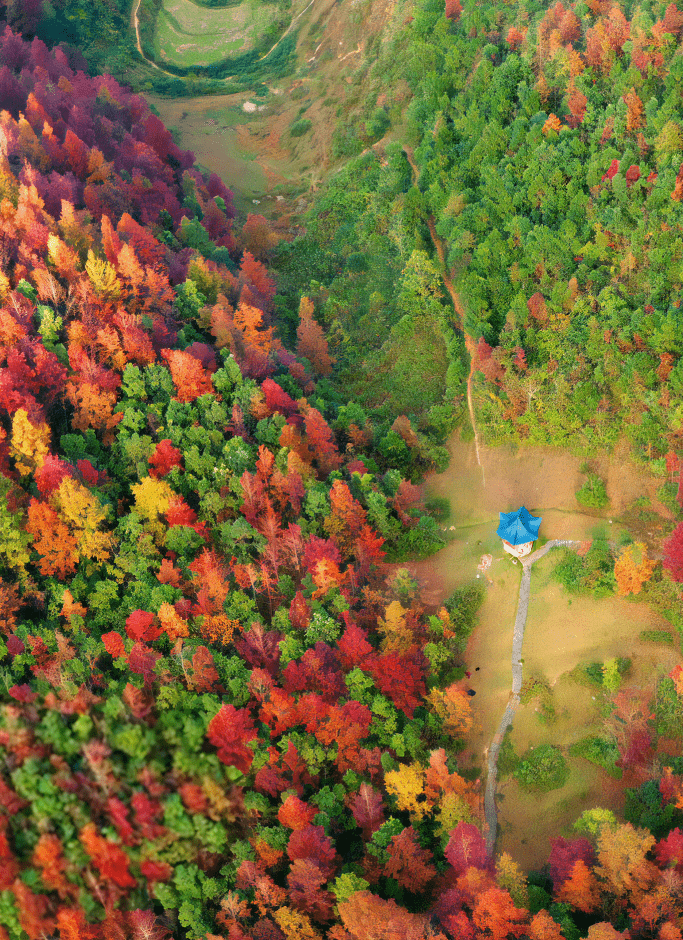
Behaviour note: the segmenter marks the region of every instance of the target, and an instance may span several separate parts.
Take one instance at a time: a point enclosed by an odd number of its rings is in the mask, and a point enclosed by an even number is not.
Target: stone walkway
[[[520,700],[523,670],[522,663],[522,648],[530,596],[531,566],[555,547],[578,547],[581,543],[577,541],[567,540],[550,540],[541,548],[521,560],[523,569],[512,643],[512,687],[509,700],[488,752],[487,779],[484,798],[484,811],[486,827],[486,844],[489,855],[493,854],[498,828],[495,798],[497,779],[497,762],[499,753],[507,728],[512,725],[512,720]]]

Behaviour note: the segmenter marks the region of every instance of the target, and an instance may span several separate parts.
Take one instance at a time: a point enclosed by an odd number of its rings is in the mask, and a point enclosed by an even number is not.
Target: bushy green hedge
[[[546,792],[560,788],[568,781],[570,771],[564,756],[559,748],[549,744],[543,744],[529,750],[522,756],[518,765],[514,772],[514,776],[523,788],[532,791]]]
[[[583,506],[594,509],[601,509],[607,506],[609,503],[604,481],[597,474],[589,473],[587,479],[580,489],[576,493],[576,500]]]
[[[619,752],[615,739],[596,736],[588,736],[570,746],[570,755],[583,758],[605,770],[608,774],[616,779],[621,779],[623,771],[615,765],[619,757]]]
[[[553,571],[553,576],[572,594],[590,593],[597,597],[609,596],[614,593],[616,586],[614,571],[616,556],[613,547],[605,540],[594,540],[586,554],[582,556],[569,549],[563,551]]]
[[[303,136],[311,129],[313,122],[307,118],[302,118],[293,123],[290,128],[290,135],[295,138]]]

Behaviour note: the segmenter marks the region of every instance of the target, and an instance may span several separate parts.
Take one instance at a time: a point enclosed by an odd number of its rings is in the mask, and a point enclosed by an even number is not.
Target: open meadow
[[[277,4],[248,0],[235,6],[212,9],[192,3],[191,0],[164,0],[157,22],[155,37],[155,52],[160,61],[181,67],[209,66],[239,52],[245,52],[252,48],[266,29],[274,22],[277,12]]]

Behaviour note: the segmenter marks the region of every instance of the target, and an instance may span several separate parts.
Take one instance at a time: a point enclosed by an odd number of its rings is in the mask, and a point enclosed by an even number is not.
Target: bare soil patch
[[[430,477],[429,484],[430,489],[451,499],[454,515],[460,523],[501,511],[524,504],[531,510],[553,509],[572,513],[572,521],[578,512],[590,518],[617,518],[639,498],[648,497],[654,510],[667,517],[669,513],[657,498],[657,491],[664,481],[630,462],[627,453],[620,451],[610,456],[589,460],[590,467],[605,481],[610,505],[604,513],[585,512],[576,500],[575,494],[586,479],[580,468],[586,459],[548,447],[481,447],[480,452],[486,484],[482,483],[482,469],[476,465],[474,445],[454,438],[449,446],[452,457],[448,472]],[[565,537],[553,529],[552,534],[546,530],[546,537]],[[476,499],[471,496],[473,486],[476,491]]]

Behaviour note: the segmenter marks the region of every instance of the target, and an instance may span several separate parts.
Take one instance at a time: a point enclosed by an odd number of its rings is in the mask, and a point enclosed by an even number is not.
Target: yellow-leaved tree
[[[645,897],[660,874],[657,868],[647,857],[657,841],[648,830],[634,828],[629,822],[615,827],[603,826],[598,837],[598,864],[594,872],[604,884],[603,889],[618,898],[628,897],[631,904],[637,904]]]
[[[396,770],[385,773],[385,783],[388,793],[396,798],[397,809],[409,812],[412,822],[421,820],[430,809],[426,801],[418,802],[418,797],[424,794],[425,770],[419,763],[403,764]]]
[[[111,532],[101,531],[107,515],[107,511],[89,489],[72,477],[65,477],[52,498],[52,502],[76,540],[77,551],[80,556],[99,562],[107,561],[117,542]]]
[[[527,880],[525,874],[517,863],[507,852],[503,852],[496,862],[496,879],[499,886],[508,891],[517,907],[528,907],[528,900]]]
[[[287,940],[322,940],[322,934],[317,930],[313,926],[310,919],[305,915],[286,906],[281,906],[273,914],[274,918]]]
[[[447,793],[443,797],[435,812],[435,816],[438,822],[436,831],[442,841],[443,847],[448,842],[451,832],[459,822],[474,823],[475,817],[469,804],[463,796],[456,793]]]
[[[169,508],[171,500],[176,497],[176,492],[164,481],[147,475],[139,484],[133,485],[131,489],[135,502],[135,511],[141,518],[145,527],[152,535],[156,541],[160,542],[164,535],[166,528],[159,519]]]
[[[117,277],[116,269],[105,259],[100,259],[95,256],[92,250],[89,250],[85,270],[92,285],[96,293],[101,296],[110,299],[114,299],[119,296],[121,287]]]
[[[30,558],[30,544],[31,538],[24,528],[24,513],[20,511],[16,512],[10,511],[9,496],[15,486],[7,477],[0,475],[0,568],[5,568],[14,573],[18,573],[22,582],[26,576],[25,567]],[[3,584],[0,578],[0,623],[3,603],[2,598]]]
[[[384,620],[378,619],[378,629],[383,635],[381,646],[382,651],[387,653],[398,652],[406,652],[413,644],[413,633],[406,621],[407,612],[398,600],[394,600],[386,607]]]
[[[25,409],[19,408],[12,418],[12,436],[10,448],[10,454],[14,459],[17,470],[22,476],[26,476],[42,466],[49,452],[50,438],[50,430],[46,422],[36,425],[31,422]]]

